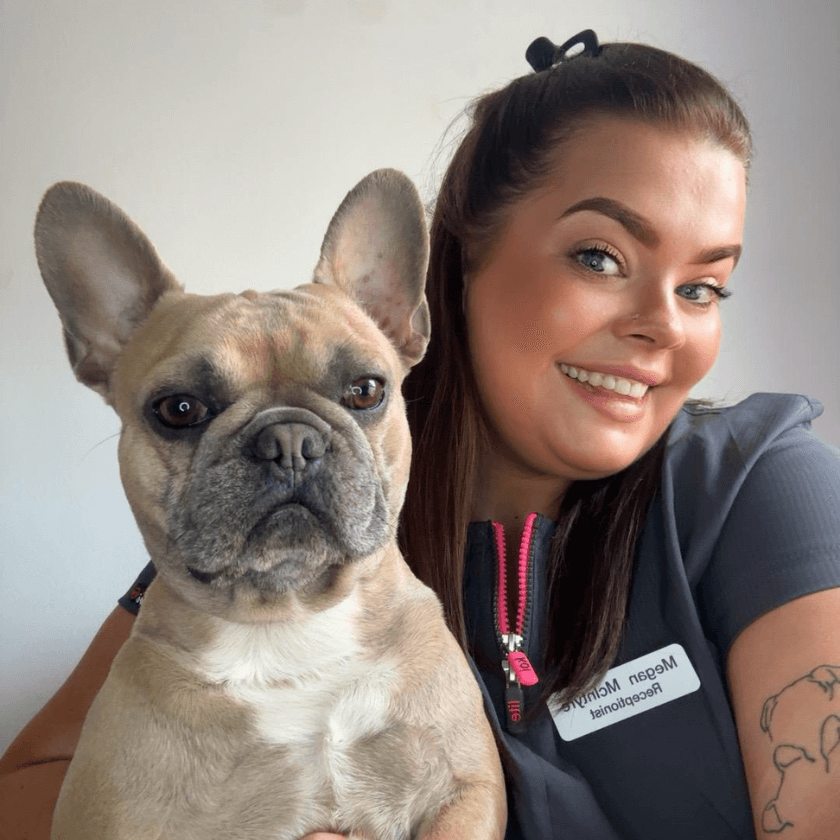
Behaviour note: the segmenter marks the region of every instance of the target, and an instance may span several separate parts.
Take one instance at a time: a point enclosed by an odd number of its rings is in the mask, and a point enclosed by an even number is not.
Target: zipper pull
[[[507,658],[511,669],[516,679],[521,685],[532,686],[538,683],[539,679],[534,669],[525,653],[521,651],[515,650],[507,653]]]
[[[521,649],[523,642],[523,636],[516,634],[501,634],[503,645],[507,648],[506,663],[502,663],[506,674],[511,679],[515,678],[521,685],[532,686],[539,682],[539,678],[527,656]]]
[[[523,685],[530,686],[536,684],[539,680],[526,654],[520,649],[523,639],[519,634],[503,634],[502,638],[504,645],[509,649],[501,665],[505,675],[505,702],[507,717],[508,731],[519,735],[527,729],[522,721],[524,712],[524,695],[522,689]]]
[[[522,722],[523,712],[523,694],[521,686],[515,679],[507,681],[505,693],[505,702],[507,713],[507,728],[511,733],[520,734],[525,732],[526,728]]]
[[[505,659],[501,662],[505,677],[505,703],[507,722],[507,728],[511,733],[520,734],[525,732],[526,728],[522,722],[524,711],[524,698],[522,688],[515,674],[511,668],[509,660]]]

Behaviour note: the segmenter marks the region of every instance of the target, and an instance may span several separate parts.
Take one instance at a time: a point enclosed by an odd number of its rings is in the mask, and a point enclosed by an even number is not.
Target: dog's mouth
[[[187,569],[194,578],[203,583],[210,583],[222,576],[239,577],[251,568],[260,568],[266,566],[265,551],[284,553],[295,550],[308,537],[326,530],[323,517],[313,506],[295,497],[280,504],[265,505],[263,510],[249,510],[240,517],[232,516],[216,527],[193,528],[192,532],[186,530],[182,550],[186,560],[212,558],[211,562],[186,565]],[[268,562],[272,567],[282,561],[282,556]]]
[[[210,573],[201,571],[188,566],[187,570],[192,577],[202,584],[210,584],[219,579],[224,574],[225,570],[223,569]]]
[[[307,586],[328,567],[345,565],[370,554],[388,537],[386,516],[370,516],[386,505],[383,498],[363,499],[361,514],[345,499],[337,497],[329,482],[321,482],[324,486],[293,492],[279,503],[276,498],[258,498],[251,504],[208,522],[202,527],[191,519],[181,529],[182,535],[178,541],[182,561],[181,570],[207,593],[254,591],[275,595]]]
[[[186,568],[192,578],[209,589],[218,591],[245,586],[260,593],[266,597],[274,597],[291,590],[296,590],[319,575],[324,569],[312,568],[302,557],[290,560],[286,560],[270,568],[260,570],[255,568],[240,569],[227,567],[213,572],[206,572],[187,566]]]
[[[275,580],[283,564],[279,564],[275,568],[264,570],[248,569],[239,573],[232,573],[231,569],[224,568],[215,572],[204,572],[187,566],[188,573],[201,584],[210,585],[225,578],[230,583],[238,581],[246,581],[260,588],[264,588],[266,582]]]
[[[306,575],[305,569],[315,562],[315,557],[322,553],[320,543],[324,540],[326,530],[319,516],[308,507],[294,500],[273,509],[251,526],[246,538],[237,550],[222,560],[225,552],[209,551],[220,564],[215,568],[201,568],[202,563],[197,565],[186,563],[184,567],[193,579],[205,587],[222,588],[239,584],[248,584],[257,589],[284,589],[294,586],[295,582]]]

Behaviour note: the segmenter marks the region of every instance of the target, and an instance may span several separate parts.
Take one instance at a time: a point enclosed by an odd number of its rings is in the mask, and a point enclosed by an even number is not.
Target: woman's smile
[[[628,378],[610,371],[605,372],[601,370],[590,370],[561,363],[560,368],[561,372],[582,384],[586,384],[590,386],[588,390],[602,389],[606,391],[610,391],[622,396],[628,396],[637,400],[645,396],[651,384],[640,381],[640,377]]]
[[[603,373],[561,364],[560,370],[568,380],[573,391],[594,408],[608,417],[617,421],[634,422],[640,418],[645,408],[645,399],[650,386],[638,381]]]

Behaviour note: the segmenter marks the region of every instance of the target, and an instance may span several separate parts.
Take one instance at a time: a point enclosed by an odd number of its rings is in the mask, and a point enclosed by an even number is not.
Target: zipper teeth
[[[503,526],[500,522],[492,522],[494,533],[498,563],[496,608],[498,631],[500,635],[508,635],[512,633],[524,638],[530,599],[530,572],[533,549],[533,535],[537,514],[533,512],[527,516],[524,524],[518,557],[518,567],[517,571],[519,590],[513,629],[510,625],[509,620],[507,581],[507,564],[505,534]]]
[[[506,555],[505,536],[503,526],[498,522],[493,522],[493,526],[498,560],[497,567],[498,571],[497,586],[497,619],[499,632],[504,635],[509,633],[507,601],[506,568]]]
[[[516,628],[514,632],[524,638],[526,615],[529,600],[529,575],[532,550],[532,540],[534,524],[537,517],[537,513],[530,513],[526,519],[519,551],[519,567],[518,571],[519,587],[519,600],[516,621]]]

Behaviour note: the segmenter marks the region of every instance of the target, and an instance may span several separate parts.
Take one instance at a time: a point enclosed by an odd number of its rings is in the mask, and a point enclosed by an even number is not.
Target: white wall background
[[[75,383],[65,359],[58,319],[38,276],[30,232],[39,197],[49,183],[68,178],[87,182],[117,202],[147,231],[164,259],[192,292],[292,286],[308,279],[327,221],[347,189],[374,167],[396,166],[416,178],[426,198],[433,197],[445,129],[473,95],[527,71],[523,53],[532,39],[545,34],[559,43],[583,28],[594,27],[602,40],[639,40],[677,52],[705,66],[729,84],[751,118],[756,144],[744,257],[733,280],[734,297],[724,305],[725,339],[719,363],[694,394],[734,400],[758,389],[804,392],[821,398],[827,410],[815,427],[824,438],[840,445],[840,337],[838,138],[840,134],[840,2],[831,0],[269,0],[0,0],[0,456],[2,463],[0,538],[0,751],[62,681],[146,558],[118,481],[116,459],[118,421],[97,396]]]

